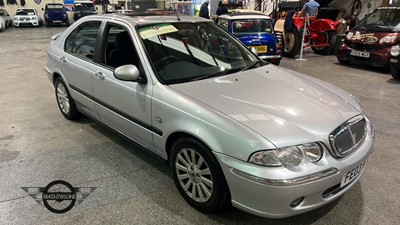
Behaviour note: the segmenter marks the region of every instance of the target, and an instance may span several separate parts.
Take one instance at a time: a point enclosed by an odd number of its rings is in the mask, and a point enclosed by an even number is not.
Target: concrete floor
[[[308,61],[299,61],[283,58],[281,66],[309,74],[334,84],[352,93],[360,99],[367,115],[376,127],[376,136],[375,149],[370,158],[363,177],[357,184],[338,201],[316,210],[305,214],[285,219],[275,220],[261,218],[233,209],[220,214],[204,214],[195,210],[185,203],[175,188],[167,165],[100,125],[86,118],[74,123],[64,119],[57,107],[53,89],[44,72],[46,61],[46,51],[50,36],[65,28],[27,28],[25,29],[10,29],[0,35],[0,224],[336,224],[397,224],[400,219],[400,171],[399,167],[400,157],[400,106],[398,102],[400,98],[400,83],[393,80],[390,75],[373,68],[358,66],[343,66],[338,64],[335,56],[318,56],[307,50],[304,56]],[[64,214],[54,214],[38,204],[19,187],[44,187],[50,182],[58,179],[66,180],[76,187],[98,187],[82,204]]]

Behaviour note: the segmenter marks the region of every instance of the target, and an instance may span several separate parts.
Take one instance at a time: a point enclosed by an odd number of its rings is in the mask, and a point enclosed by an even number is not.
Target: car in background
[[[390,67],[390,72],[393,78],[397,80],[400,80],[400,44],[399,44],[391,47]]]
[[[29,26],[38,27],[42,25],[42,22],[39,14],[36,9],[32,8],[18,8],[15,13],[13,19],[13,23],[14,27]]]
[[[4,32],[6,29],[6,23],[3,17],[0,17],[0,32]]]
[[[85,16],[98,14],[97,13],[97,9],[94,5],[92,1],[82,0],[75,0],[74,3],[73,9],[74,13],[73,17],[74,19],[74,21],[76,21]]]
[[[392,5],[379,7],[374,11],[358,23],[347,35],[345,39],[341,42],[338,50],[337,51],[337,58],[340,63],[345,64],[349,64],[352,62],[361,63],[383,68],[387,71],[391,70],[390,57],[391,49],[400,44],[400,4]]]
[[[253,12],[235,12],[231,13],[224,14],[218,17],[218,24],[226,30],[234,35],[240,39],[244,44],[250,48],[256,48],[258,55],[261,59],[266,60],[274,64],[279,65],[282,57],[282,53],[281,44],[278,39],[274,31],[272,20],[267,16],[261,13]]]
[[[124,9],[123,9],[116,10],[116,13],[121,14],[130,14],[134,13],[134,10]]]
[[[8,12],[4,9],[0,9],[0,17],[2,17],[3,18],[5,22],[6,28],[12,26],[12,20]]]
[[[54,25],[58,25],[63,24],[66,26],[69,26],[69,20],[67,12],[65,7],[64,4],[58,3],[50,3],[45,5],[44,11],[45,25],[47,27]]]
[[[299,214],[318,208],[339,198],[356,184],[364,171],[374,143],[374,130],[357,99],[344,90],[312,77],[267,63],[259,58],[234,36],[210,20],[198,17],[178,15],[159,15],[103,14],[84,17],[73,24],[60,34],[53,35],[48,48],[46,74],[54,88],[55,100],[62,115],[69,120],[78,119],[81,113],[93,118],[166,160],[170,164],[172,177],[181,196],[193,207],[204,212],[217,212],[232,205],[240,209],[258,216],[280,218]]]

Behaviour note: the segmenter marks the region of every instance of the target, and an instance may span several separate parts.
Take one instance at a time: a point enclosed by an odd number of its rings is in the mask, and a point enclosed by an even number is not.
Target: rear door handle
[[[100,72],[96,72],[95,75],[95,76],[101,80],[104,80],[105,78],[105,77],[104,73]]]
[[[64,64],[65,62],[66,64],[67,60],[65,56],[63,56],[59,58]]]

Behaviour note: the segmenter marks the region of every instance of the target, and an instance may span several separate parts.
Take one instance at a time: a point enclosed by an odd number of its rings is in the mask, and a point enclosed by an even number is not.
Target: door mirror
[[[125,81],[131,81],[141,83],[147,83],[146,79],[141,76],[137,67],[133,65],[124,65],[119,67],[114,70],[114,75],[117,79]]]
[[[257,48],[251,47],[251,52],[252,52],[256,55],[258,55],[258,51],[255,49]]]

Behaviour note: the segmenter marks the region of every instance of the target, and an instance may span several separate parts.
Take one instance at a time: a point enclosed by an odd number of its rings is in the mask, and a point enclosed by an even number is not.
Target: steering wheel
[[[159,60],[154,63],[154,66],[157,67],[162,64],[164,64],[168,59],[172,64],[172,62],[176,62],[180,60],[175,56],[171,55],[167,55],[169,56],[166,56],[163,58]]]

